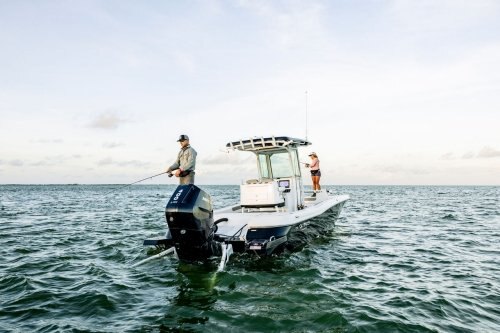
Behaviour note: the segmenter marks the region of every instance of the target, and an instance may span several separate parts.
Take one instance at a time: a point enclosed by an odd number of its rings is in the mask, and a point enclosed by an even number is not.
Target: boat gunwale
[[[293,226],[322,215],[327,212],[327,210],[344,203],[350,199],[348,195],[335,195],[313,205],[307,206],[303,209],[291,212],[285,211],[258,211],[250,212],[232,211],[232,206],[225,207],[214,211],[214,218],[228,218],[228,221],[222,222],[218,225],[221,227],[225,225],[235,225],[235,227],[240,227],[246,224],[248,228],[270,228],[289,225]],[[269,217],[273,219],[262,219],[262,217]],[[246,217],[250,220],[243,221]],[[234,221],[230,221],[232,217]],[[261,221],[259,222],[259,217]]]

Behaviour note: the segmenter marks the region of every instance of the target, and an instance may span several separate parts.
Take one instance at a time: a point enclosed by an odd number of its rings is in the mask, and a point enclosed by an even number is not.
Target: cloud
[[[446,160],[453,160],[454,158],[454,154],[451,152],[447,152],[449,153],[446,153],[442,155],[441,154],[441,159]]]
[[[393,1],[390,7],[393,15],[399,18],[406,25],[425,32],[434,31],[432,32],[448,29],[466,28],[489,19],[494,19],[499,8],[499,4],[497,0],[467,1],[446,0],[442,1]]]
[[[54,143],[55,144],[59,144],[65,142],[61,139],[36,139],[38,140],[33,140],[31,141],[35,143],[46,144],[50,144]]]
[[[82,156],[78,154],[74,154],[72,155],[54,155],[48,156],[38,159],[23,159],[25,160],[18,159],[4,160],[0,160],[0,166],[15,167],[20,167],[24,166],[29,167],[44,167],[61,166],[65,164],[66,162],[82,158]]]
[[[125,145],[124,143],[114,142],[105,142],[104,144],[103,142],[103,147],[106,148],[111,149],[123,146]]]
[[[444,160],[455,160],[459,158],[466,160],[474,159],[491,158],[500,157],[500,151],[495,149],[488,146],[484,146],[477,154],[472,151],[468,151],[464,153],[461,157],[456,157],[453,152],[449,152],[442,155],[441,154],[441,159]]]
[[[90,122],[88,126],[92,128],[107,129],[115,129],[119,127],[122,123],[128,122],[129,121],[125,119],[118,116],[111,112],[104,112],[97,116],[94,120]]]
[[[469,151],[462,155],[462,159],[471,159],[475,157],[474,153]]]
[[[500,157],[500,151],[492,148],[488,146],[484,146],[480,151],[477,156],[479,158],[489,158]]]
[[[398,165],[376,165],[369,169],[378,173],[396,175],[425,175],[430,174],[429,170],[424,168],[415,167],[411,167]]]
[[[0,160],[0,165],[15,166],[15,167],[22,166],[24,165],[24,161],[18,159],[14,159],[12,160]]]
[[[76,159],[80,159],[83,157],[79,154],[74,154],[70,155],[57,155],[47,156],[39,160],[33,161],[28,164],[30,166],[38,167],[45,166],[59,166],[63,165],[68,162]]]
[[[324,14],[326,9],[323,4],[316,2],[287,2],[283,3],[264,1],[249,1],[241,0],[238,5],[243,9],[252,11],[262,18],[266,27],[266,36],[270,37],[274,43],[286,48],[303,46],[305,44],[325,45],[325,43],[328,39],[328,35],[324,27],[325,23],[325,18]]]
[[[492,148],[488,146],[484,146],[476,155],[473,151],[469,151],[463,154],[461,158],[464,159],[472,159],[476,158],[478,159],[487,158],[491,158],[500,157],[500,151]]]
[[[128,166],[140,168],[147,168],[151,167],[151,163],[147,162],[144,162],[136,160],[118,161],[116,161],[109,157],[107,157],[97,162],[98,166],[113,166],[126,167]]]
[[[202,159],[200,159],[199,163],[205,165],[221,165],[236,164],[240,165],[252,161],[256,158],[252,155],[248,154],[245,156],[228,153],[222,154],[223,153],[215,155],[210,155]]]
[[[61,165],[63,161],[59,161],[54,159],[45,159],[43,160],[35,161],[30,163],[29,165],[33,167],[44,167],[57,165]]]

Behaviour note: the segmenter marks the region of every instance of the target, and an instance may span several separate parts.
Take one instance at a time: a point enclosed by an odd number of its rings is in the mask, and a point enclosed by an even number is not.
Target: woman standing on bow
[[[313,190],[318,192],[321,188],[320,183],[319,185],[321,175],[320,166],[320,162],[316,153],[312,152],[307,156],[311,157],[311,162],[310,164],[306,164],[306,167],[310,167],[310,169],[313,185]]]

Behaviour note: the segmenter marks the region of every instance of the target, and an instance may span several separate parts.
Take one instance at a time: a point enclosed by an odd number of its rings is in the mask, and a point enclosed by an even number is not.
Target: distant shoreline
[[[455,184],[451,185],[447,184],[429,184],[425,185],[403,184],[370,184],[366,185],[360,184],[322,184],[322,186],[331,187],[391,187],[496,187],[500,186],[499,184],[490,184],[486,185],[482,184],[474,185],[467,185]],[[80,184],[76,183],[59,183],[37,184],[29,184],[7,183],[3,183],[5,184],[0,184],[0,186],[114,186],[127,185],[123,183],[101,183],[103,184],[95,183],[84,183]],[[158,183],[154,184],[134,184],[129,186],[177,186],[177,184],[171,184]],[[195,184],[201,186],[238,186],[241,184]],[[310,187],[311,185],[306,184],[305,187]]]

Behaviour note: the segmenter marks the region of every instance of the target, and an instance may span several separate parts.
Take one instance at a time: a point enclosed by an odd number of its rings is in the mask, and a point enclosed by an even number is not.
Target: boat
[[[290,234],[308,221],[324,214],[330,214],[333,223],[340,213],[344,205],[349,199],[349,195],[336,195],[327,190],[305,191],[302,175],[298,149],[311,145],[310,141],[286,136],[257,137],[226,143],[226,149],[254,153],[259,178],[244,180],[240,186],[240,201],[234,205],[214,210],[211,196],[196,185],[179,185],[173,193],[166,206],[165,215],[168,228],[163,238],[144,240],[144,246],[155,246],[164,250],[158,257],[173,252],[179,260],[191,262],[205,260],[215,257],[220,257],[219,270],[223,270],[232,253],[251,253],[261,256],[269,256],[282,251],[287,244]]]

